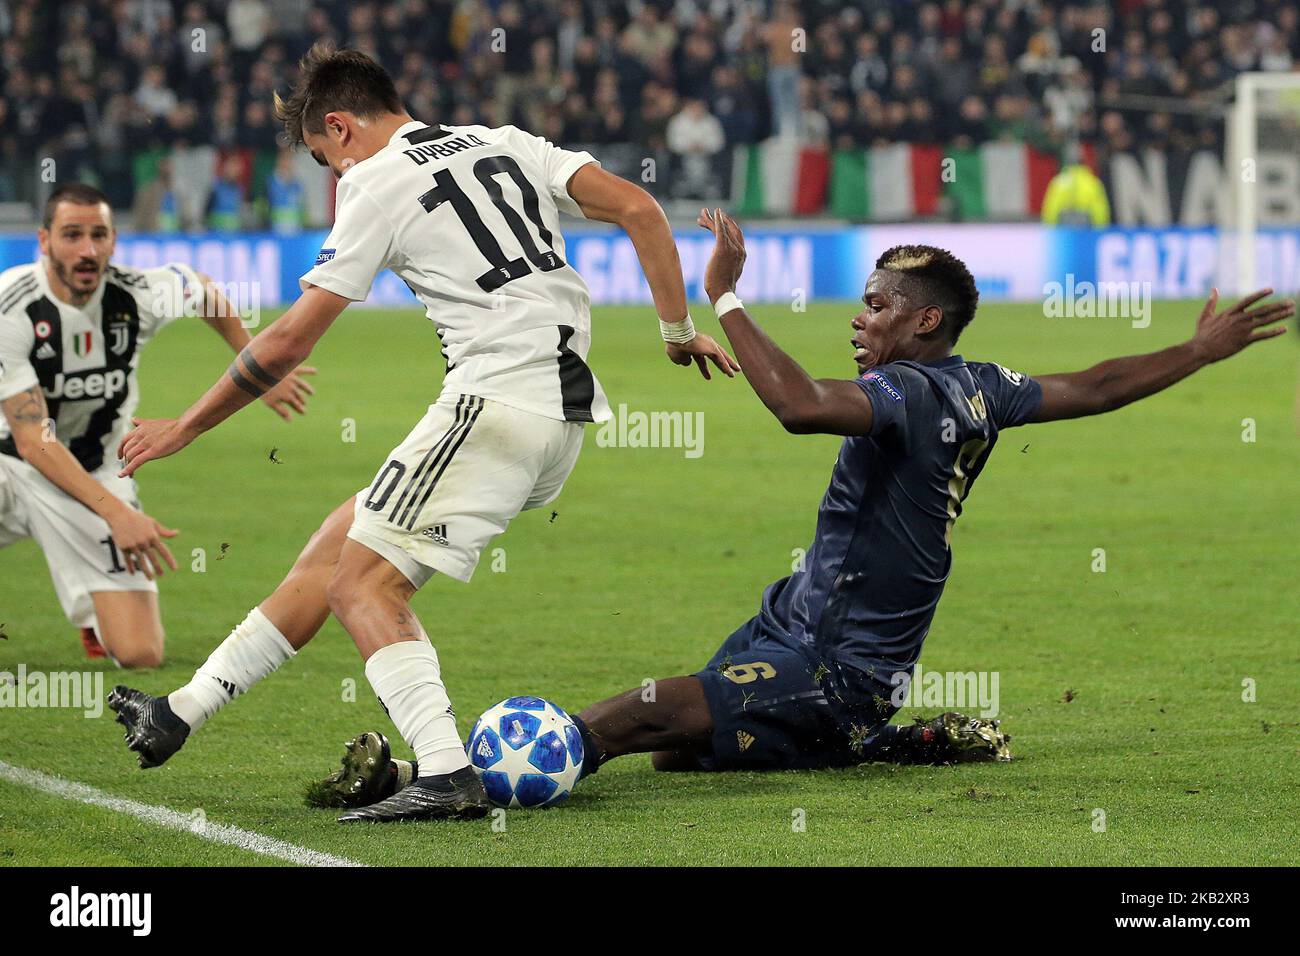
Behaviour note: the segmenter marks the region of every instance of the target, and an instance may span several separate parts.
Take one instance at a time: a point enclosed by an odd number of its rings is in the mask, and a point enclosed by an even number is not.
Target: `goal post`
[[[1300,246],[1300,237],[1288,242],[1260,244],[1260,230],[1290,230],[1300,235],[1300,72],[1245,72],[1236,77],[1232,104],[1228,113],[1226,154],[1231,212],[1231,238],[1235,246],[1235,280],[1239,295],[1255,290],[1261,281],[1272,282],[1279,293],[1295,292],[1300,282],[1300,265],[1290,251]],[[1261,269],[1261,253],[1269,253],[1265,268]]]

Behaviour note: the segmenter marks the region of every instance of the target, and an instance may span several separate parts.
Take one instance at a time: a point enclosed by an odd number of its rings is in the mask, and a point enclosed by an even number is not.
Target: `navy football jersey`
[[[894,362],[868,370],[855,381],[871,401],[874,417],[871,435],[845,438],[819,511],[815,537],[800,571],[767,587],[759,616],[769,634],[812,652],[832,666],[832,673],[858,686],[864,676],[888,689],[893,674],[914,667],[951,567],[950,534],[964,500],[996,442],[1000,430],[1025,423],[1041,404],[1041,386],[1029,377],[991,363],[968,362],[958,354],[934,363]]]

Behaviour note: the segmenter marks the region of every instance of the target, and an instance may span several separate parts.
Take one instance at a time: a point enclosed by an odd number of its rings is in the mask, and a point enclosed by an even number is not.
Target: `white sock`
[[[170,694],[168,700],[173,712],[188,724],[193,732],[222,708],[296,654],[287,640],[258,607],[254,608],[196,672],[190,683]]]
[[[469,765],[456,725],[449,698],[441,679],[439,663],[435,649],[424,640],[400,642],[382,647],[370,657],[365,666],[366,675],[393,723],[414,752],[421,776],[448,774]]]

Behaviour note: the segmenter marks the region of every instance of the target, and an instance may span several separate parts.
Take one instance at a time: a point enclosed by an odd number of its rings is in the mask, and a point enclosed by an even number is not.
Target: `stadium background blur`
[[[1111,196],[1130,169],[1116,159],[1156,152],[1170,222],[1197,218],[1179,202],[1196,154],[1223,159],[1222,105],[1233,76],[1247,70],[1290,71],[1300,52],[1297,6],[1280,0],[1208,3],[1167,0],[1041,3],[1030,0],[870,0],[804,3],[680,0],[653,3],[415,0],[381,3],[290,0],[103,0],[53,3],[8,0],[0,4],[0,203],[10,225],[25,224],[55,178],[98,182],[135,231],[274,229],[283,232],[329,225],[333,186],[302,156],[279,151],[271,91],[286,88],[300,53],[323,36],[373,55],[393,73],[413,116],[452,123],[515,124],[567,146],[591,148],[608,168],[638,179],[681,214],[699,200],[727,202],[742,215],[822,215],[850,221],[1015,221],[1040,217],[1048,181],[1075,159],[1099,173]],[[1164,225],[1160,209],[1121,196],[1116,220]],[[1111,212],[1095,209],[1078,214],[1096,226],[1108,223]],[[955,167],[945,179],[938,164],[947,156]]]

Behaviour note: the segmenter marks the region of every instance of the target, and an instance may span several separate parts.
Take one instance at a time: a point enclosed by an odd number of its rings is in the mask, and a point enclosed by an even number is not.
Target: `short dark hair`
[[[919,306],[935,304],[943,311],[943,329],[951,343],[955,345],[962,331],[974,318],[979,296],[975,281],[966,265],[949,251],[929,245],[912,244],[895,246],[885,251],[876,262],[876,269],[890,271],[906,277],[903,293]]]
[[[59,184],[51,193],[45,202],[42,223],[46,230],[51,228],[58,204],[68,202],[78,205],[88,205],[109,204],[108,197],[99,189],[89,184],[78,182]]]
[[[374,60],[360,51],[335,48],[331,42],[323,40],[314,44],[300,60],[298,77],[286,99],[275,94],[275,116],[284,126],[285,133],[291,145],[302,144],[304,131],[319,135],[325,131],[324,116],[331,111],[346,111],[366,120],[388,113],[401,113],[404,108],[391,76]]]

